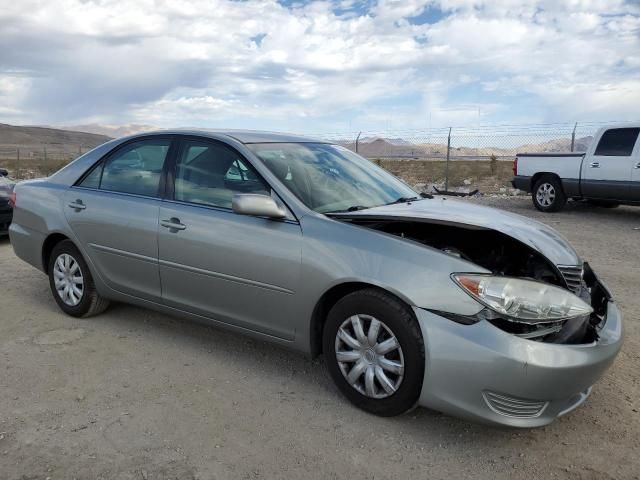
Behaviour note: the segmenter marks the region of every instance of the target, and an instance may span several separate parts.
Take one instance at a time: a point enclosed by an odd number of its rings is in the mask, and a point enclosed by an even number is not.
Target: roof
[[[230,137],[244,144],[259,143],[332,143],[326,140],[290,134],[273,132],[250,130],[214,129],[173,129],[150,132],[146,132],[142,135],[163,133],[166,134],[179,134],[186,135],[191,134],[201,136],[208,136],[214,138],[218,138],[222,136]],[[130,137],[135,137],[139,135],[133,135]]]

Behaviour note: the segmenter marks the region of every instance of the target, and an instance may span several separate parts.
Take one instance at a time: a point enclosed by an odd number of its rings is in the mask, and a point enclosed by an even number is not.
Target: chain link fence
[[[483,192],[515,193],[509,183],[512,177],[512,161],[518,152],[550,152],[585,151],[599,128],[609,126],[615,122],[580,122],[570,123],[517,125],[493,125],[469,127],[436,128],[420,130],[400,130],[317,133],[312,136],[335,142],[355,151],[387,169],[419,190],[430,191],[434,186],[439,189],[479,190]],[[0,167],[9,171],[10,176],[18,180],[48,176],[85,152],[86,148],[75,145],[52,144],[43,146],[7,145],[0,144]]]
[[[49,176],[88,150],[80,146],[67,145],[37,146],[33,147],[25,146],[12,146],[0,145],[0,168],[8,171],[10,177],[18,180],[22,180]]]
[[[611,125],[615,122],[585,122],[579,123],[536,124],[526,125],[494,125],[471,127],[438,128],[422,130],[402,130],[321,133],[314,136],[336,142],[360,154],[391,171],[413,186],[426,191],[434,188],[448,190],[452,187],[468,191],[476,190],[512,194],[519,193],[510,188],[510,181],[513,177],[512,162],[516,154],[522,152],[551,152],[585,151],[589,146],[597,129]]]

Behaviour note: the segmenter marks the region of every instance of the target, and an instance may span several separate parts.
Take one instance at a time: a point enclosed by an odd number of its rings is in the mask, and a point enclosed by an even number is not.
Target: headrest
[[[289,165],[286,159],[280,158],[273,158],[265,161],[266,165],[279,180],[284,180],[289,172]]]

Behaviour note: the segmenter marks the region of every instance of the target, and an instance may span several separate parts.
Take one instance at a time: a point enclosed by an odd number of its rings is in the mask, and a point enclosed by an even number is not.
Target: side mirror
[[[232,199],[232,208],[235,213],[243,215],[260,216],[275,219],[281,219],[286,217],[286,212],[278,206],[274,199],[267,195],[255,194],[235,194]]]

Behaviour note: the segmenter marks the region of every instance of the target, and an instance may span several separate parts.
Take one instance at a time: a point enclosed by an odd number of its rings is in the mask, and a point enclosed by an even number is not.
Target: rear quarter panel
[[[67,188],[64,186],[50,183],[45,180],[36,180],[19,183],[15,188],[17,199],[17,204],[14,209],[13,220],[10,229],[11,242],[17,256],[42,271],[47,270],[42,261],[42,249],[43,243],[47,236],[53,233],[61,233],[69,237],[72,236],[62,209],[62,201]]]

